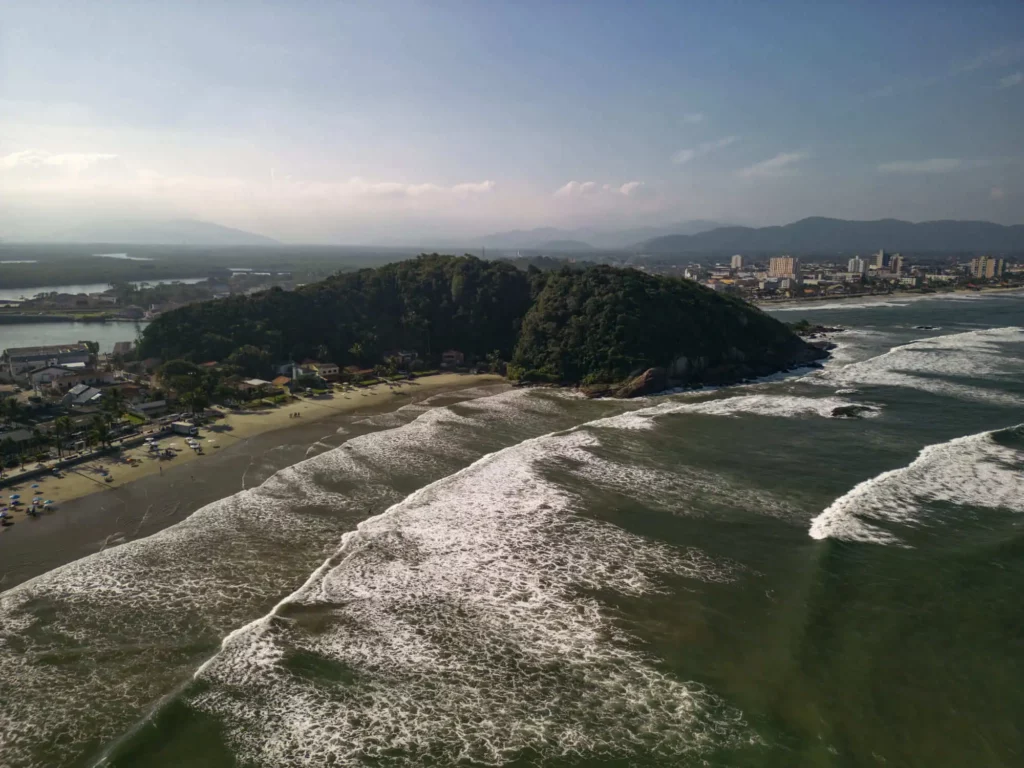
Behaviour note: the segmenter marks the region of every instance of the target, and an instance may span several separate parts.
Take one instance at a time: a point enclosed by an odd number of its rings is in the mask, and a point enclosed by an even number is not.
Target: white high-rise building
[[[736,270],[743,269],[743,256],[739,254],[731,256],[731,268]]]
[[[848,261],[848,272],[850,273],[865,274],[867,270],[867,262],[858,256],[856,256]]]
[[[782,256],[780,257],[770,257],[768,277],[799,277],[799,259],[791,256]]]

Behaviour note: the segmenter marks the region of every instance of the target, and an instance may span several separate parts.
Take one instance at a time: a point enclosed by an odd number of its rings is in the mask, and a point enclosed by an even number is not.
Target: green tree
[[[254,377],[264,377],[269,376],[272,369],[272,359],[270,353],[253,345],[243,345],[237,349],[227,358],[226,362],[241,369],[246,375]]]
[[[93,417],[88,436],[105,448],[110,444],[111,436],[110,428],[106,419],[101,415],[98,414]]]
[[[10,427],[22,417],[24,412],[24,408],[18,400],[14,397],[8,397],[0,402],[0,406],[5,424]]]
[[[500,373],[503,366],[503,362],[501,357],[500,350],[495,350],[487,354],[486,358],[488,363],[488,370],[492,373]]]
[[[63,458],[63,451],[67,440],[71,437],[74,427],[73,423],[70,418],[66,416],[58,417],[54,422],[53,431],[54,444],[57,450],[58,458]]]
[[[101,400],[101,407],[104,412],[112,423],[118,421],[125,411],[125,399],[123,394],[118,388],[112,388],[104,391]]]
[[[196,389],[183,395],[180,399],[181,404],[188,408],[194,416],[203,411],[209,404],[209,398],[206,392],[201,389]]]

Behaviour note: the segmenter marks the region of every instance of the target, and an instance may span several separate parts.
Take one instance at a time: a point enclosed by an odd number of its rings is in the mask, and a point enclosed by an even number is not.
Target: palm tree
[[[58,454],[58,459],[63,458],[64,438],[71,435],[73,428],[73,424],[70,418],[66,416],[62,416],[55,420],[53,430],[55,443]]]
[[[5,423],[10,426],[20,418],[24,409],[20,402],[15,397],[9,397],[0,402],[0,405]]]
[[[88,436],[93,440],[105,448],[109,445],[111,436],[109,426],[103,416],[98,414],[93,417],[91,428]]]
[[[105,391],[102,400],[102,407],[104,411],[109,417],[111,422],[115,422],[120,419],[125,410],[125,401],[123,393],[119,389],[113,388]]]

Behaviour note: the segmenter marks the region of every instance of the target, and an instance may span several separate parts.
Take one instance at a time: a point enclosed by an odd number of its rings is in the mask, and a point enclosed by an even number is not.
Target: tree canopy
[[[162,375],[174,372],[173,380],[195,379],[194,363],[217,359],[250,375],[268,375],[273,362],[314,357],[340,364],[381,365],[392,350],[414,350],[423,360],[436,361],[447,348],[461,350],[468,360],[484,361],[495,370],[500,361],[511,360],[510,377],[571,383],[618,381],[643,368],[659,366],[692,372],[734,366],[737,376],[779,370],[806,353],[807,346],[783,325],[740,300],[720,295],[691,281],[602,266],[554,271],[520,270],[507,263],[433,254],[379,268],[341,274],[291,292],[279,290],[191,305],[161,315],[145,331],[140,354],[168,359]]]

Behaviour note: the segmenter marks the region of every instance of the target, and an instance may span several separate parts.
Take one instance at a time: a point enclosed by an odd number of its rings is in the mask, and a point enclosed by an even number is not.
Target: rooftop
[[[88,353],[89,349],[87,345],[82,343],[29,347],[19,348],[9,348],[5,350],[5,355],[9,357],[30,357],[69,354],[82,353]]]

